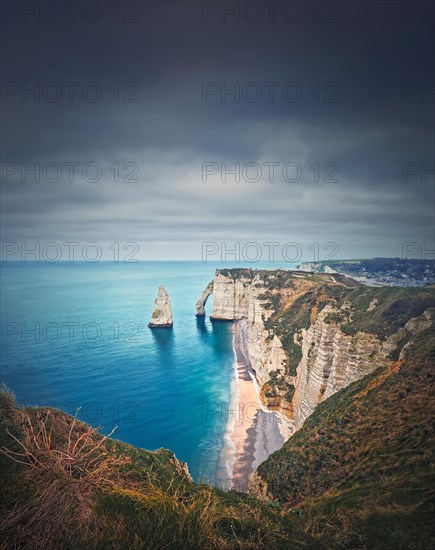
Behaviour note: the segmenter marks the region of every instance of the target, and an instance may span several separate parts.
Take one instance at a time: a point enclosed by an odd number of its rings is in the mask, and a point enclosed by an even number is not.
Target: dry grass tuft
[[[35,410],[30,414],[23,410],[19,410],[21,438],[8,429],[5,430],[10,444],[1,446],[0,452],[21,467],[21,480],[30,482],[33,490],[31,498],[17,500],[13,508],[4,513],[0,521],[1,532],[7,537],[8,533],[23,532],[23,538],[20,548],[41,547],[53,540],[53,534],[59,533],[59,537],[71,520],[85,528],[94,520],[92,508],[92,496],[96,489],[112,485],[114,472],[125,462],[125,458],[115,456],[107,450],[105,443],[109,436],[101,436],[96,428],[77,422],[77,413],[72,419],[53,410]],[[58,431],[60,418],[69,423],[66,439],[59,436]]]
[[[8,430],[5,431],[21,450],[13,450],[5,446],[1,447],[0,451],[17,463],[27,467],[28,471],[35,470],[41,472],[46,472],[64,474],[72,478],[98,485],[109,481],[106,477],[107,473],[112,471],[114,464],[114,459],[104,446],[105,441],[114,433],[116,426],[108,436],[101,436],[96,428],[89,426],[79,425],[77,421],[78,410],[72,420],[66,440],[53,441],[53,413],[50,409],[41,414],[36,413],[34,421],[29,414],[23,411],[23,439],[18,438]]]

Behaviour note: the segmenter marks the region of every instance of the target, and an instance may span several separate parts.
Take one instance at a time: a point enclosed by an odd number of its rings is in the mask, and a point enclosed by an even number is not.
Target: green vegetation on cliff
[[[338,302],[337,307],[341,307],[346,303],[349,307],[351,321],[341,325],[342,330],[348,334],[355,334],[359,331],[377,334],[379,338],[384,339],[400,329],[412,317],[418,317],[427,309],[434,306],[434,286],[419,288],[385,287],[373,287],[361,286],[350,293],[344,298]],[[330,317],[329,320],[337,320]]]
[[[387,368],[381,368],[337,393],[319,405],[300,430],[278,451],[270,456],[256,471],[259,484],[270,499],[275,500],[285,509],[292,509],[298,516],[299,528],[310,532],[315,539],[329,548],[429,548],[435,545],[433,521],[435,514],[435,428],[433,403],[434,393],[435,336],[429,328],[407,349],[405,360]]]

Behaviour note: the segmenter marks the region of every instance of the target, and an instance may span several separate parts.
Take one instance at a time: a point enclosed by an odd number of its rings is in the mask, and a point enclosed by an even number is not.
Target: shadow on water
[[[221,351],[228,351],[231,347],[232,349],[233,335],[232,321],[223,321],[207,319],[204,316],[196,318],[196,325],[198,338],[200,342],[209,346],[217,353]]]
[[[151,329],[152,336],[157,349],[159,358],[162,364],[170,364],[174,356],[175,352],[175,342],[174,331],[172,327],[168,328],[159,327]]]
[[[210,331],[209,332],[209,328],[207,325],[205,316],[199,316],[197,317],[196,318],[196,325],[198,333],[201,337],[202,339],[206,339],[206,338]]]
[[[224,351],[232,348],[233,338],[233,323],[230,321],[217,321],[215,320],[211,322],[212,330],[212,334],[214,347],[218,350]]]

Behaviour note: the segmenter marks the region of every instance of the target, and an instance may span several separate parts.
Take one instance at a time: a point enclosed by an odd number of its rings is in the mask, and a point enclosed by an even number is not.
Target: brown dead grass
[[[32,414],[23,410],[20,414],[21,419],[22,437],[18,438],[7,430],[7,433],[14,445],[0,447],[2,454],[21,466],[23,483],[29,482],[33,489],[32,499],[18,501],[15,506],[1,517],[0,526],[1,533],[22,532],[23,541],[20,547],[31,548],[42,548],[53,540],[53,533],[58,533],[61,539],[67,524],[74,523],[81,526],[82,532],[86,532],[95,521],[92,496],[98,488],[113,486],[116,480],[116,473],[124,462],[124,458],[115,456],[106,449],[105,442],[109,436],[101,436],[95,428],[78,422],[76,417],[67,417],[69,421],[66,438],[59,437],[59,427],[67,422],[64,416],[53,410],[33,410]]]

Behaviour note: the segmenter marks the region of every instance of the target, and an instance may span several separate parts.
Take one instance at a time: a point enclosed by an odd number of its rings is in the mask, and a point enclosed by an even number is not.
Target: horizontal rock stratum
[[[169,328],[173,326],[173,321],[171,303],[169,295],[167,291],[163,285],[160,285],[157,296],[155,301],[155,305],[150,322],[149,321],[148,327],[153,328]]]

